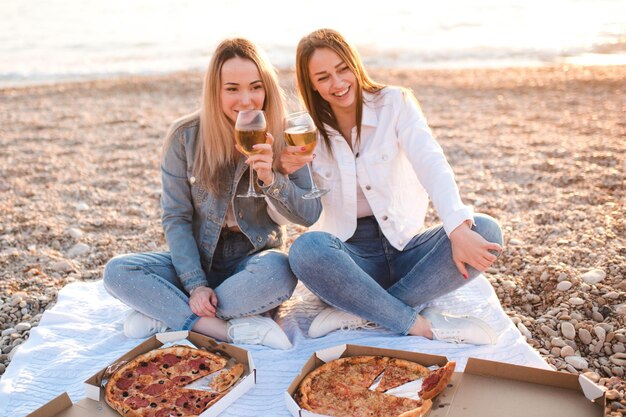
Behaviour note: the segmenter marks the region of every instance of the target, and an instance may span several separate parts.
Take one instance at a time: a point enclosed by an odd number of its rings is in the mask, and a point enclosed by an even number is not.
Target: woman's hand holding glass
[[[312,154],[318,143],[318,133],[314,122],[310,115],[305,111],[289,114],[285,119],[285,140],[288,146],[286,151],[281,156],[281,162],[282,168],[288,171],[292,168],[298,169],[303,165],[299,165],[302,159],[298,160],[297,156],[306,157],[305,161],[311,182],[311,190],[301,197],[305,199],[312,199],[320,197],[328,193],[329,189],[319,189],[314,181],[309,163],[313,160],[314,156]]]
[[[259,179],[264,185],[268,185],[272,184],[274,180],[273,163],[273,150],[272,146],[274,142],[273,136],[268,132],[266,135],[266,142],[262,144],[257,144],[252,147],[259,153],[249,154],[246,163],[251,164]],[[238,144],[235,148],[240,152],[246,155]]]

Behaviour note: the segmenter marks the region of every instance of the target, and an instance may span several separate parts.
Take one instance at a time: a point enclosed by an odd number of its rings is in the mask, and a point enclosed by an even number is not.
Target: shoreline
[[[483,71],[502,71],[528,69],[552,69],[568,67],[573,67],[594,69],[599,68],[626,68],[626,62],[621,62],[608,64],[602,63],[589,63],[569,62],[565,60],[561,62],[525,61],[513,64],[509,61],[496,61],[489,65],[481,64],[479,59],[472,61],[459,61],[457,65],[447,63],[435,64],[425,64],[418,66],[405,66],[387,67],[372,65],[366,65],[367,71],[376,72],[395,71],[410,72],[434,72]],[[56,85],[87,83],[103,81],[121,81],[125,79],[142,79],[175,77],[186,74],[204,74],[204,69],[187,69],[185,70],[163,71],[155,71],[135,74],[131,73],[117,73],[81,76],[72,76],[34,80],[0,81],[0,91],[44,87],[52,87]],[[294,67],[277,66],[275,70],[281,75],[294,73]]]
[[[382,83],[406,86],[414,91],[455,172],[463,200],[479,211],[499,219],[505,234],[505,252],[486,274],[508,315],[528,341],[554,369],[585,374],[611,391],[613,414],[626,410],[624,374],[626,370],[626,206],[626,127],[623,98],[626,94],[626,66],[561,66],[484,69],[371,69],[371,76]],[[0,268],[0,373],[10,362],[11,352],[25,340],[45,309],[54,304],[58,289],[71,281],[100,279],[105,262],[119,253],[166,249],[160,222],[159,152],[162,138],[171,122],[199,106],[203,72],[188,71],[170,74],[126,77],[20,87],[0,87]],[[295,101],[293,72],[283,70],[279,75],[291,106]],[[305,229],[289,226],[291,240]],[[426,223],[438,221],[431,208]]]

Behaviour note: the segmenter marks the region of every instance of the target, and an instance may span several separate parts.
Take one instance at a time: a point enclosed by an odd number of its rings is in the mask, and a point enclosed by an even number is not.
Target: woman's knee
[[[294,267],[310,262],[316,262],[314,254],[319,256],[323,252],[324,248],[337,246],[335,242],[336,237],[326,232],[313,231],[304,233],[294,241],[289,250],[289,263],[293,269]]]
[[[106,290],[115,295],[116,290],[123,286],[127,279],[128,272],[133,264],[131,259],[132,255],[119,255],[109,260],[105,266],[103,276],[103,283]]]
[[[474,219],[475,227],[475,231],[479,233],[484,238],[488,241],[494,243],[503,244],[503,235],[501,227],[497,221],[492,217],[488,215],[484,214],[475,214]]]

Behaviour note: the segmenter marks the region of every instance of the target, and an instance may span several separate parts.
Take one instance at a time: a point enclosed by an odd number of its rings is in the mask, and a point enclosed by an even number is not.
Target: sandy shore
[[[372,71],[373,76],[383,82],[413,88],[456,173],[464,200],[477,210],[499,218],[505,231],[506,251],[488,274],[508,314],[528,340],[556,370],[586,374],[609,389],[610,413],[626,415],[623,380],[626,369],[626,219],[626,122],[625,115],[626,67],[569,67],[500,70]],[[161,77],[148,77],[0,90],[0,330],[0,374],[45,309],[55,302],[58,289],[71,281],[100,279],[104,263],[118,253],[166,249],[160,223],[159,155],[162,138],[170,122],[198,106],[203,74],[185,73]],[[281,75],[286,88],[292,91],[292,73]],[[304,229],[291,227],[292,237]]]

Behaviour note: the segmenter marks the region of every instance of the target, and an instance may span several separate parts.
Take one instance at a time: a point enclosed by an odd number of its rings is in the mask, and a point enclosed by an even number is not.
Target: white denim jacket
[[[418,105],[409,91],[396,87],[386,87],[378,94],[364,93],[361,138],[360,145],[352,150],[341,134],[326,125],[332,148],[332,156],[322,139],[315,151],[317,155],[312,164],[315,180],[320,188],[327,188],[331,191],[322,198],[323,211],[319,219],[310,229],[330,232],[345,242],[355,233],[357,221],[357,208],[356,185],[358,181],[385,236],[396,249],[402,250],[407,244],[423,227],[430,197],[448,235],[464,221],[473,218],[472,210],[462,203],[452,170],[445,157],[441,147],[434,138]],[[352,131],[352,144],[356,141],[356,126]]]

